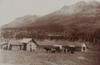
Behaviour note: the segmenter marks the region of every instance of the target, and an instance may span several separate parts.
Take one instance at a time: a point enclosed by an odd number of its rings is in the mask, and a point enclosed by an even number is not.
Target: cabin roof
[[[31,39],[33,38],[25,38],[19,41],[21,43],[27,43],[33,40]]]
[[[51,40],[40,40],[42,41],[39,40],[37,41],[36,41],[38,45],[65,45],[61,42],[63,41]]]
[[[6,42],[2,42],[0,45],[5,45],[9,43]]]
[[[40,40],[36,41],[38,45],[56,45],[69,46],[82,46],[84,44],[86,43],[74,42],[69,42],[65,40],[63,41],[51,40],[43,40],[39,41]]]
[[[22,45],[24,44],[17,42],[20,40],[16,40],[12,39],[14,40],[9,40],[9,44],[14,45]]]
[[[66,45],[70,46],[69,45],[79,46],[83,46],[84,45],[85,47],[85,43],[81,43],[77,42],[78,43],[67,43]]]

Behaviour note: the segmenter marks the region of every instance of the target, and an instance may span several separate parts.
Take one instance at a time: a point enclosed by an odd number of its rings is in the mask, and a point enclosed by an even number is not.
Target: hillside
[[[62,7],[61,9],[54,12],[41,17],[36,17],[36,18],[33,16],[27,16],[19,18],[12,22],[8,24],[3,26],[2,28],[4,29],[9,28],[9,29],[14,28],[21,29],[23,28],[29,30],[27,29],[31,29],[33,30],[28,33],[30,34],[24,37],[33,37],[32,36],[37,38],[37,36],[43,37],[43,36],[51,34],[54,35],[62,35],[66,38],[70,40],[76,40],[80,39],[88,41],[90,41],[94,42],[99,37],[100,31],[100,2],[93,1],[87,2],[89,3],[82,1],[80,2],[79,2],[73,5],[67,6]],[[24,34],[22,33],[19,35],[18,36],[22,37],[24,36],[20,36]],[[35,30],[35,33],[32,31]],[[39,30],[39,31],[36,30],[40,29]],[[61,32],[58,32],[59,31]]]
[[[100,24],[99,20],[100,22],[100,17],[99,19],[100,15],[100,7],[99,9],[100,5],[100,4],[94,5],[92,5],[90,1],[90,3],[82,2],[78,2],[80,3],[77,3],[74,5],[67,7],[69,6],[65,6],[59,10],[55,12],[45,16],[39,19],[31,25],[31,24],[29,25],[33,27],[36,26],[40,26],[51,25],[55,24],[53,25],[59,25],[63,26],[67,28],[69,26],[77,25],[77,26],[81,27],[82,25],[82,28],[85,24],[86,26],[89,25],[87,26],[94,24],[99,25]],[[97,3],[96,1],[95,3]]]
[[[92,2],[87,3],[83,1],[79,2],[73,5],[69,6],[65,6],[59,10],[52,13],[44,16],[43,17],[39,17],[37,20],[33,20],[38,17],[36,16],[26,16],[18,18],[14,21],[8,24],[3,26],[5,28],[14,28],[12,27],[19,28],[24,27],[29,28],[27,27],[31,28],[29,27],[35,28],[33,27],[42,28],[40,27],[44,28],[47,27],[45,28],[49,28],[48,29],[53,27],[54,28],[53,26],[55,26],[55,28],[59,28],[63,29],[64,27],[64,29],[69,28],[73,26],[74,28],[74,26],[77,27],[75,26],[80,27],[94,27],[95,24],[97,28],[98,26],[99,28],[100,22],[100,3],[95,1],[90,1]]]
[[[17,18],[13,21],[1,27],[4,28],[19,28],[27,26],[29,23],[33,23],[35,20],[36,19],[40,16],[34,15],[28,15],[21,17]]]

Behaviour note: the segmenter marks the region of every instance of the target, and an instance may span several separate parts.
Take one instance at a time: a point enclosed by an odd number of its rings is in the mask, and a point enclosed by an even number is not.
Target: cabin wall
[[[7,45],[1,45],[1,48],[5,50],[7,50]]]
[[[10,50],[15,50],[16,51],[20,50],[20,47],[18,46],[12,46],[12,49]]]
[[[32,51],[36,50],[36,44],[32,42],[28,42],[30,43],[27,43],[27,51]]]
[[[87,47],[85,46],[79,46],[75,48],[76,51],[85,52],[87,52]],[[85,48],[85,49],[84,50],[84,48]]]
[[[8,49],[8,50],[12,50],[16,51],[23,50],[23,46],[21,45],[10,45]]]
[[[86,46],[82,46],[82,50],[80,51],[84,52],[87,52],[87,47]]]
[[[83,47],[79,46],[75,48],[75,51],[81,51],[83,49],[81,48]]]

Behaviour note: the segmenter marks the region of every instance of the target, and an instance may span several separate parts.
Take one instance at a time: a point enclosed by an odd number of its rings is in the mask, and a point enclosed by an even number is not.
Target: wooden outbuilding
[[[20,40],[9,40],[8,46],[8,50],[23,50],[23,44],[22,44],[18,42]]]
[[[41,50],[46,50],[46,51],[50,50],[50,51],[54,49],[57,51],[55,52],[61,51],[62,50],[62,46],[63,46],[61,42],[56,40],[50,40],[47,39],[43,40],[38,40],[36,41],[38,45],[38,49]]]
[[[73,47],[75,51],[87,52],[87,45],[84,43],[69,43],[67,44],[66,45],[66,46],[71,47]]]
[[[87,45],[85,43],[81,43],[78,45],[76,45],[76,51],[79,46],[81,51],[82,52],[87,52]]]
[[[23,43],[23,50],[31,51],[35,51],[37,47],[37,45],[35,41],[36,40],[34,40],[31,38],[25,38],[19,41],[22,45]]]
[[[0,44],[0,48],[4,50],[7,50],[8,48],[8,43],[7,42],[3,42]]]

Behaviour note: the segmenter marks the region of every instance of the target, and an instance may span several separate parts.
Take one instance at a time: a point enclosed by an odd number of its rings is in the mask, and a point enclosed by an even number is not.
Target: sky
[[[61,8],[66,5],[68,5],[66,6],[72,5],[80,1],[87,1],[85,2],[92,1],[100,1],[100,0],[0,0],[0,26],[1,26],[8,23],[13,21],[15,19],[19,17],[21,17],[27,15],[42,15],[40,16],[48,14],[60,9]]]

